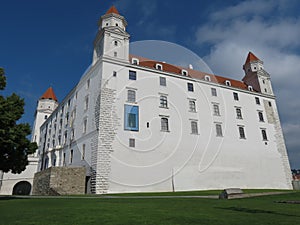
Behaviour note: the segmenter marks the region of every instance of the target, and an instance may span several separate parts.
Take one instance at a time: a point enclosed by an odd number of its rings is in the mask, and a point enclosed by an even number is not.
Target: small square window
[[[129,147],[133,147],[134,149],[135,145],[135,139],[131,138],[129,140]]]
[[[136,71],[131,71],[130,69],[129,74],[129,79],[132,80],[136,80]]]
[[[187,85],[188,91],[193,92],[194,90],[194,88],[193,83],[187,83]]]
[[[164,77],[160,77],[160,86],[166,86],[166,78]]]

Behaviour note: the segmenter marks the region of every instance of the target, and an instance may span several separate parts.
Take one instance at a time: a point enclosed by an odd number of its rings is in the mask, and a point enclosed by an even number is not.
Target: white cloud
[[[285,133],[286,141],[289,152],[291,164],[300,168],[300,161],[295,157],[300,149],[300,143],[299,139],[300,135],[299,119],[300,111],[300,93],[299,89],[300,79],[300,54],[299,50],[300,44],[299,40],[300,34],[300,17],[293,17],[288,14],[288,9],[297,6],[291,4],[300,4],[296,1],[288,1],[288,7],[286,0],[276,1],[271,0],[267,1],[249,0],[227,8],[212,13],[207,23],[199,27],[196,33],[196,40],[199,45],[205,45],[209,44],[211,47],[209,54],[204,57],[207,63],[216,74],[230,77],[241,80],[244,74],[242,70],[248,51],[252,51],[258,57],[265,62],[265,68],[270,74],[277,99],[278,106],[281,116]]]

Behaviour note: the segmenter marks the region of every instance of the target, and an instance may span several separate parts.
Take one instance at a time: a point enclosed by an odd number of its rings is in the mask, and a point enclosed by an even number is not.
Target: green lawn
[[[300,192],[291,192],[287,194],[261,197],[230,200],[206,199],[193,198],[155,199],[131,199],[103,198],[99,197],[93,198],[53,198],[45,199],[41,198],[31,199],[0,198],[0,224],[6,225],[17,224],[24,225],[29,224],[40,225],[48,225],[52,224],[63,225],[111,224],[116,225],[120,224],[125,225],[161,224],[165,225],[188,224],[206,224],[210,225],[221,224],[239,225],[256,224],[265,225],[269,224],[276,225],[287,224],[285,225],[298,224],[300,220],[300,204],[291,204],[277,203],[276,201],[300,200]]]

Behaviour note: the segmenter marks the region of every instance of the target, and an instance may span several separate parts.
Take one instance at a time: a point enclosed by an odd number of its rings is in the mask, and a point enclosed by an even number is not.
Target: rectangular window
[[[242,119],[242,115],[241,108],[236,108],[236,111],[237,119]]]
[[[267,141],[268,140],[266,130],[265,129],[261,129],[261,132],[263,141]]]
[[[73,150],[71,150],[70,153],[70,164],[72,164],[73,160]]]
[[[239,134],[241,139],[245,139],[246,138],[245,135],[244,127],[240,126],[238,127],[239,131]]]
[[[164,77],[160,77],[160,86],[166,86],[166,78]]]
[[[223,136],[222,131],[222,125],[220,124],[216,124],[216,136],[221,137]]]
[[[66,166],[66,153],[63,153],[63,166]]]
[[[138,131],[139,129],[139,110],[138,106],[125,105],[124,116],[124,129],[127,130],[134,131]]]
[[[160,98],[160,107],[165,108],[169,107],[168,106],[167,96],[161,95]]]
[[[211,95],[213,96],[217,96],[217,92],[216,88],[211,88]]]
[[[89,89],[90,85],[90,79],[88,79],[86,85],[86,89]]]
[[[133,147],[134,149],[135,145],[135,139],[131,138],[129,140],[129,147]]]
[[[260,99],[257,97],[255,97],[255,101],[257,105],[260,105]]]
[[[220,116],[219,105],[217,104],[213,104],[213,111],[215,116]]]
[[[238,93],[234,92],[233,93],[234,100],[238,101],[239,99]]]
[[[83,133],[86,133],[87,129],[87,119],[84,119],[83,124]]]
[[[192,112],[196,112],[196,101],[194,100],[189,100],[189,111]]]
[[[198,128],[197,121],[191,121],[191,130],[192,134],[198,134]]]
[[[86,159],[85,158],[85,147],[86,147],[84,143],[82,146],[82,160]]]
[[[262,114],[262,112],[258,112],[259,120],[260,122],[264,122],[263,112]]]
[[[134,90],[128,90],[127,93],[127,101],[130,102],[136,102],[136,91]]]
[[[130,69],[129,74],[129,79],[132,80],[136,80],[136,71],[131,71]]]
[[[89,101],[89,97],[87,96],[86,95],[85,100],[84,110],[87,110],[88,109]]]
[[[194,88],[193,83],[187,83],[187,85],[188,91],[193,92],[194,90]]]
[[[169,131],[168,118],[163,117],[162,119],[161,117],[161,131]]]

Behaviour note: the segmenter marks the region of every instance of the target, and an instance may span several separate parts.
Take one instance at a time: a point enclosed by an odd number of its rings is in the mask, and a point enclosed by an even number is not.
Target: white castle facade
[[[126,32],[127,20],[113,6],[99,20],[99,30],[94,43],[94,52],[92,65],[77,84],[57,107],[53,95],[44,107],[56,108],[47,118],[35,124],[41,124],[40,130],[36,127],[34,136],[39,142],[39,161],[38,172],[51,167],[86,167],[88,192],[97,194],[104,193],[177,191],[220,189],[233,187],[250,188],[292,189],[291,172],[275,99],[271,84],[270,76],[264,69],[263,62],[250,52],[244,66],[245,75],[243,81],[239,81],[165,63],[130,55],[129,50],[130,35]]]

